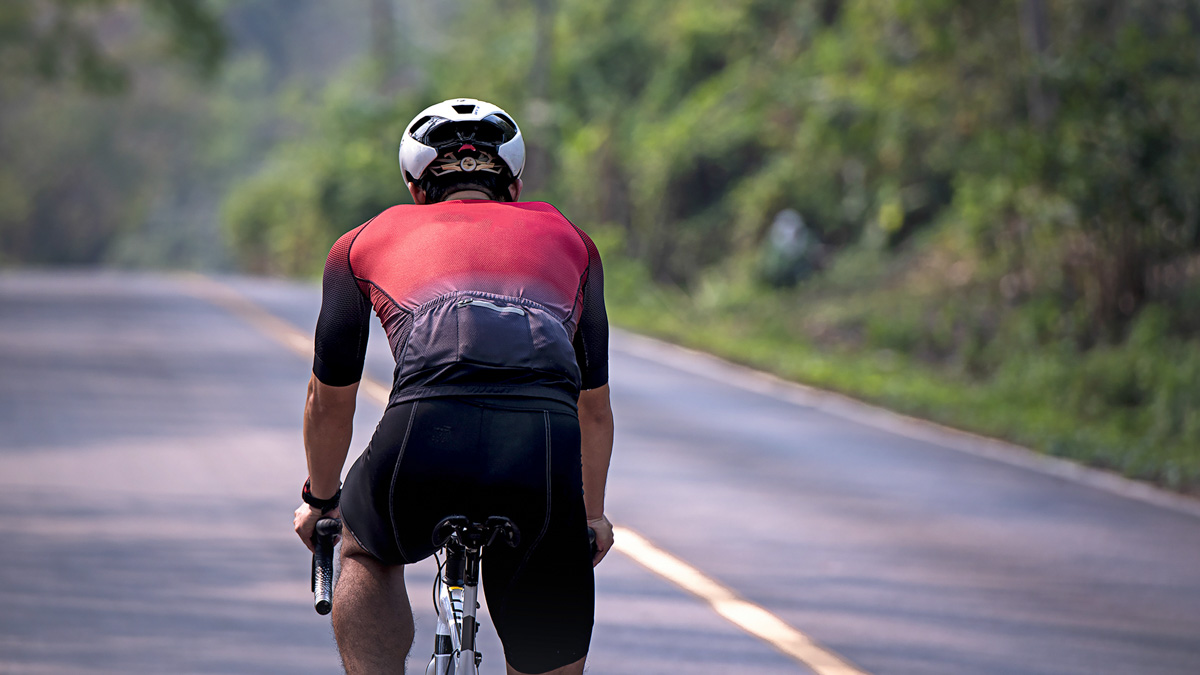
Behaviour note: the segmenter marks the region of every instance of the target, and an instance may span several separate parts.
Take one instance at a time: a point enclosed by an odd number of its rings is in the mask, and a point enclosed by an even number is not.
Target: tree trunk
[[[370,7],[370,46],[372,62],[377,70],[380,92],[386,94],[393,93],[397,71],[397,39],[394,9],[391,0],[371,0]]]
[[[1026,84],[1027,99],[1030,121],[1039,129],[1045,129],[1053,119],[1057,106],[1057,99],[1052,92],[1048,92],[1044,83],[1043,72],[1046,62],[1050,55],[1049,20],[1045,0],[1021,0],[1019,7],[1019,19],[1021,31],[1022,44],[1030,64],[1030,73]]]
[[[549,150],[553,140],[548,136],[553,132],[551,116],[553,110],[549,101],[550,76],[553,56],[553,30],[555,7],[553,0],[532,0],[535,16],[534,53],[529,76],[529,97],[526,107],[526,122],[529,133],[524,134],[527,147],[524,181],[528,190],[537,190],[544,187],[553,170],[553,159]]]
[[[831,26],[836,23],[840,15],[842,7],[842,0],[822,0],[818,8],[821,19],[824,25]]]

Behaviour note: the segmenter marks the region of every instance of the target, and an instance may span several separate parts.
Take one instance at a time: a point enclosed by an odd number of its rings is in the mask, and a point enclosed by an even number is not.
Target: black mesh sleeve
[[[313,373],[322,383],[333,386],[346,386],[358,382],[362,375],[368,338],[371,304],[359,286],[351,269],[349,255],[351,245],[361,227],[347,233],[334,244],[327,259],[322,283],[322,303],[314,337],[315,353]]]
[[[582,390],[599,388],[608,382],[608,352],[609,328],[603,293],[603,268],[597,248],[588,236],[577,228],[588,250],[589,261],[582,292],[582,312],[578,329],[574,338],[574,347],[578,364],[582,374]]]

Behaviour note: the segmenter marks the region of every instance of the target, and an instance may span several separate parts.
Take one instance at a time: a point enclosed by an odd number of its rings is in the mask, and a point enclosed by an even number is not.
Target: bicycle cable
[[[444,564],[435,550],[434,557],[438,568],[432,592],[432,599],[435,611],[435,614],[440,614],[440,608],[438,602],[438,594],[440,590],[440,586],[444,583],[442,575]]]

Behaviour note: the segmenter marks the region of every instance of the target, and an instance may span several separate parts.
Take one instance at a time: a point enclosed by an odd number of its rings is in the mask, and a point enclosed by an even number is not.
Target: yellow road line
[[[785,654],[799,661],[821,675],[868,675],[852,665],[838,655],[820,646],[806,635],[765,609],[738,596],[735,592],[712,579],[682,560],[659,548],[639,534],[627,528],[618,526],[614,528],[615,537],[614,548],[649,570],[708,603],[715,612],[743,630],[767,642]]]
[[[314,352],[313,338],[289,323],[271,314],[256,303],[232,288],[209,277],[197,274],[184,276],[185,282],[193,294],[229,311],[300,356],[311,358]],[[387,405],[391,388],[365,374],[359,386],[361,392],[382,405]]]
[[[654,545],[646,538],[626,527],[613,527],[614,537],[613,549],[622,552],[643,567],[708,603],[714,611],[738,627],[771,645],[812,669],[819,675],[866,675],[865,671],[854,667],[843,658],[817,644],[809,637],[765,609],[740,597],[694,567]]]
[[[361,391],[381,404],[386,406],[390,397],[390,388],[368,376],[364,375],[360,387]]]
[[[807,666],[820,675],[869,675],[823,647],[767,610],[744,599],[682,560],[661,549],[633,530],[619,526],[614,528],[616,536],[614,549],[656,574],[708,603],[716,613],[748,633],[765,641],[783,653]],[[275,316],[231,287],[201,275],[187,275],[186,282],[194,294],[229,311],[299,355],[310,358],[313,353],[313,339],[293,326]],[[368,376],[363,376],[359,391],[386,406],[391,388]]]

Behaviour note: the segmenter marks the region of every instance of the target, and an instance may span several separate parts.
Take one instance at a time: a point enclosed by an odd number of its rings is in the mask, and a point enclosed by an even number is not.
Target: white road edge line
[[[1200,501],[1103,470],[1042,454],[1018,445],[956,429],[874,406],[840,394],[784,380],[778,376],[724,360],[716,356],[621,330],[613,330],[612,349],[717,382],[822,412],[842,419],[941,447],[1033,471],[1176,512],[1200,518]]]
[[[763,640],[790,657],[809,667],[819,675],[867,675],[867,673],[851,665],[838,655],[820,646],[806,635],[763,608],[737,596],[733,591],[717,582],[682,560],[656,546],[638,533],[625,527],[617,526],[614,530],[615,539],[613,548],[629,557],[647,569],[708,603],[715,612],[746,632]]]
[[[783,653],[809,667],[819,675],[870,675],[850,665],[835,653],[821,647],[806,635],[765,609],[739,597],[733,592],[682,560],[657,547],[643,536],[626,527],[614,527],[616,537],[614,549],[666,580],[707,602],[715,612],[746,632],[765,641]],[[229,311],[300,356],[310,356],[313,352],[313,339],[229,286],[206,276],[191,273],[183,278],[193,294]],[[363,376],[359,390],[382,405],[386,405],[390,395],[390,389],[369,376]]]

